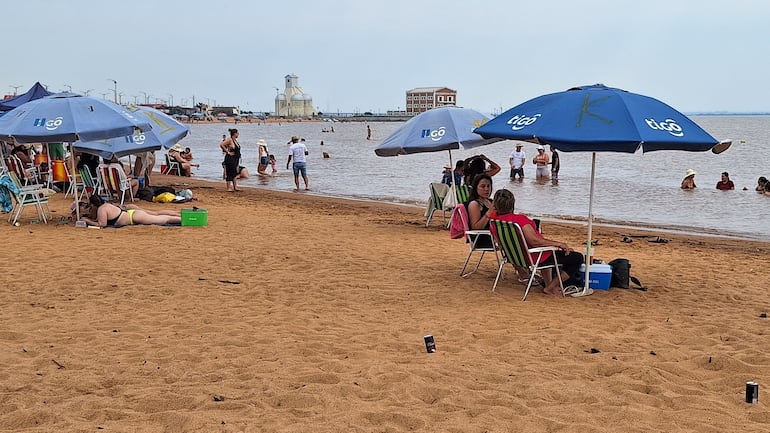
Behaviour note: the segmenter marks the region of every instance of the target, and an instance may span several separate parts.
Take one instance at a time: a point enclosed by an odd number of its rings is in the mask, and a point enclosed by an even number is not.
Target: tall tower
[[[306,94],[298,84],[298,76],[293,74],[285,75],[285,91],[276,95],[275,102],[275,111],[277,116],[292,117],[305,117],[312,116],[316,113],[313,109],[312,98],[309,94]]]

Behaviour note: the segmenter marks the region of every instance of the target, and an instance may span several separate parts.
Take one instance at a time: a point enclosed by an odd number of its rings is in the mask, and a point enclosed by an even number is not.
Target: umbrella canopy
[[[114,156],[119,157],[144,152],[158,150],[162,147],[169,148],[178,142],[189,133],[189,127],[160,111],[146,106],[130,106],[125,109],[138,118],[148,121],[152,126],[151,130],[144,132],[136,132],[130,135],[95,141],[79,141],[73,144],[76,150],[96,155],[109,160]]]
[[[619,152],[634,153],[640,149],[644,152],[663,150],[706,151],[719,144],[717,140],[686,116],[668,105],[653,98],[597,84],[572,88],[566,91],[540,96],[513,107],[475,130],[480,136],[488,138],[497,137],[551,145],[563,152],[582,151],[593,151],[589,200],[588,230],[585,285],[583,294],[588,293],[590,267],[595,167],[596,152]]]
[[[11,110],[27,102],[53,94],[47,91],[39,82],[36,82],[28,91],[23,94],[7,99],[0,101],[0,111],[6,111]]]
[[[451,150],[461,148],[473,148],[503,140],[503,138],[484,138],[474,133],[473,129],[485,124],[491,118],[475,110],[451,106],[429,109],[411,118],[384,140],[375,150],[377,156],[394,156],[428,152],[448,151],[450,170],[454,167],[452,160]],[[455,201],[454,173],[450,178],[452,192],[450,200]]]
[[[462,147],[471,148],[496,142],[503,139],[495,137],[485,139],[473,132],[474,128],[484,125],[490,118],[482,113],[471,109],[447,106],[432,109],[414,116],[390,135],[374,151],[379,156],[393,156],[427,152],[448,151]]]
[[[136,130],[147,131],[153,128],[149,121],[140,119],[125,108],[107,100],[94,98],[68,93],[60,93],[34,100],[21,105],[0,118],[0,139],[7,141],[13,140],[19,143],[91,141],[130,135]]]

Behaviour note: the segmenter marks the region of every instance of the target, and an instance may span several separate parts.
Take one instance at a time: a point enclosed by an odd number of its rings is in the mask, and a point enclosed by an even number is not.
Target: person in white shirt
[[[511,168],[510,175],[510,179],[514,180],[517,173],[521,181],[524,177],[524,169],[523,169],[526,157],[525,153],[522,149],[522,143],[517,143],[514,150],[511,154],[509,158],[509,164]]]
[[[288,171],[289,165],[293,159],[293,168],[295,187],[295,191],[299,191],[299,175],[301,174],[303,178],[305,186],[305,190],[309,190],[309,183],[306,171],[306,157],[308,154],[307,146],[296,136],[292,136],[290,142],[289,153],[286,168]]]

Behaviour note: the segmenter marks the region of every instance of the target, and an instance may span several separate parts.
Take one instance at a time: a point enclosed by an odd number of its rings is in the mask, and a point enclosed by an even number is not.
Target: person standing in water
[[[308,154],[307,148],[303,142],[301,142],[297,136],[292,136],[290,142],[289,153],[286,166],[287,171],[289,168],[289,164],[293,162],[293,170],[295,186],[295,191],[299,191],[299,175],[301,174],[303,178],[305,186],[305,191],[309,190],[309,183],[306,170],[306,157]]]
[[[258,147],[258,153],[259,161],[257,169],[258,174],[263,175],[268,175],[267,171],[267,167],[269,163],[269,152],[267,144],[264,139],[260,139],[257,143]]]

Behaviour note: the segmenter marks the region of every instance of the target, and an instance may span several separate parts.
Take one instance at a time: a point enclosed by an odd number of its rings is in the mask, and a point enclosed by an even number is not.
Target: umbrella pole
[[[450,180],[450,195],[451,193],[450,202],[453,208],[456,206],[456,189],[454,173],[454,169],[451,152],[451,149],[448,150],[449,156],[449,161],[451,173]]]
[[[596,153],[592,152],[591,178],[590,181],[589,205],[588,216],[588,238],[586,244],[585,269],[583,294],[587,293],[589,288],[590,274],[590,267],[593,255],[592,236],[593,213],[592,209],[593,205],[594,195],[595,169]]]
[[[70,155],[72,179],[73,185],[73,197],[75,206],[76,214],[76,221],[80,220],[79,204],[78,199],[78,192],[76,179],[77,179],[76,173],[75,156],[75,152],[73,143],[69,143],[70,147]]]

